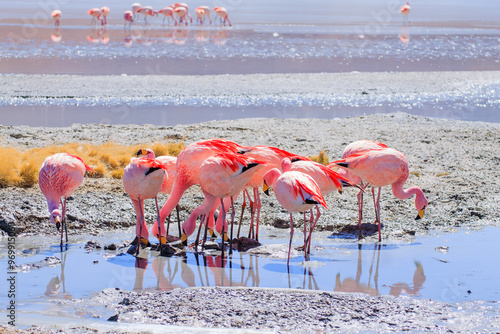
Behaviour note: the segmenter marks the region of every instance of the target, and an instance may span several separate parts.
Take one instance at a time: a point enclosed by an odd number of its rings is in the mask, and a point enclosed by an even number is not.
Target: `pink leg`
[[[241,227],[244,213],[246,206],[246,197],[249,196],[247,191],[246,188],[243,192],[243,198],[242,209],[241,213],[240,220],[237,233],[237,238],[241,237],[240,236]]]
[[[261,202],[260,197],[259,190],[258,188],[254,188],[254,202],[256,218],[256,229],[255,240],[258,242],[259,223],[260,219]]]
[[[306,211],[303,212],[304,224],[303,228],[304,240],[304,244],[303,248],[305,253],[306,261],[307,259],[307,226]]]
[[[255,211],[254,202],[252,201],[250,196],[248,194],[249,202],[250,200],[251,218],[251,222],[250,224],[248,238],[255,238],[254,221],[255,223]]]
[[[158,232],[160,230],[166,234],[165,221],[166,217],[170,215],[170,214],[179,202],[183,194],[192,184],[184,184],[176,178],[170,195],[166,202],[160,211],[160,220],[155,222],[153,228],[153,233],[159,240],[160,236]],[[160,235],[162,236],[166,237],[166,235]]]
[[[381,187],[378,188],[378,193],[376,202],[375,206],[376,214],[376,224],[378,221],[379,239],[378,241],[381,242],[381,229],[380,210],[380,205]],[[375,197],[373,188],[372,187],[372,191],[374,198],[374,203],[375,201]]]
[[[293,221],[293,215],[294,214],[290,213],[290,238],[289,247],[287,263],[287,268],[289,265],[289,263],[291,251],[292,241],[294,232]]]
[[[312,233],[321,215],[321,213],[318,206],[316,204],[316,215],[313,222],[311,224],[310,232],[308,240],[307,251],[309,255],[310,253],[310,251],[312,239]],[[313,219],[314,215],[312,209],[311,210],[311,219]]]

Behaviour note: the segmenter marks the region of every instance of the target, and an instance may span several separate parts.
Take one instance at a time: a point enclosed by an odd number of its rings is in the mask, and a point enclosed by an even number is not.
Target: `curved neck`
[[[395,197],[402,200],[407,199],[414,195],[418,196],[423,195],[423,191],[419,188],[415,186],[409,188],[405,190],[403,189],[404,181],[400,181],[402,182],[397,182],[393,184],[392,185],[392,191]]]

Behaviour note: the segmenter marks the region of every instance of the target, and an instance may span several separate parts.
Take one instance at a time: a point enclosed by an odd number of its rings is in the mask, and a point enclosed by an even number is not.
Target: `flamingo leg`
[[[222,245],[221,249],[222,253],[222,258],[224,258],[224,250],[225,232],[225,224],[226,214],[224,205],[223,200],[223,198],[220,198],[222,214],[222,227],[221,231],[222,239]]]
[[[232,252],[233,229],[235,214],[235,210],[233,197],[231,197],[231,206],[232,210],[231,217],[231,227],[229,245],[229,253],[231,256]]]
[[[289,247],[287,263],[288,271],[289,269],[289,263],[291,251],[292,242],[294,230],[293,223],[293,215],[294,214],[290,213],[290,238]]]
[[[259,190],[258,188],[254,188],[254,200],[255,204],[256,224],[256,228],[255,239],[258,243],[259,239],[258,240],[259,225],[260,216],[261,204]]]
[[[203,219],[205,222],[205,227],[204,234],[202,242],[202,250],[206,249],[205,248],[205,243],[207,239],[208,229],[208,215],[203,215]]]
[[[247,193],[250,202],[251,214],[251,221],[249,231],[248,238],[255,238],[254,223],[254,218],[255,220],[254,213],[254,203],[251,199],[251,197]]]
[[[314,219],[314,222],[312,222],[310,230],[310,232],[308,240],[308,247],[307,249],[309,255],[310,253],[310,251],[312,239],[312,233],[321,215],[321,213],[318,206],[316,204],[316,215]],[[312,209],[311,210],[311,220],[314,217]]]
[[[377,198],[375,206],[376,210],[376,224],[378,221],[379,240],[377,241],[381,242],[381,229],[380,210],[380,205],[381,187],[379,187],[378,190]],[[375,197],[373,188],[372,187],[372,191],[374,198],[374,203],[375,201]]]
[[[243,201],[241,214],[238,229],[237,234],[237,238],[241,237],[240,236],[241,227],[244,213],[246,206],[246,197],[248,194],[246,190],[244,190],[243,193]]]
[[[157,221],[159,221],[160,217],[160,212],[158,203],[157,198],[157,196],[155,196],[155,202],[157,213]],[[160,245],[160,254],[163,247],[163,238],[160,237],[160,241],[159,239]],[[158,232],[161,236],[161,226],[158,226]],[[168,236],[168,231],[167,234]],[[166,243],[166,238],[165,241]]]
[[[145,224],[144,216],[143,201],[144,200],[139,199],[138,202],[140,212],[140,222],[141,222],[139,230],[138,243],[136,255],[136,257],[139,253],[142,242],[142,230],[143,224]]]
[[[181,224],[180,218],[180,214],[179,212],[180,208],[179,205],[176,205],[176,210],[178,226],[179,239],[182,235]]]
[[[200,224],[198,229],[197,236],[195,242],[195,246],[198,248],[199,241],[201,230],[204,220],[205,215],[202,215],[198,218],[200,218]]]
[[[363,238],[362,233],[362,225],[361,227],[362,222],[362,218],[363,202],[363,192],[362,190],[358,193],[357,197],[358,201],[359,217],[358,225],[359,227],[358,240],[362,239]]]
[[[307,261],[307,224],[306,213],[305,211],[303,212],[304,220],[303,232],[304,236],[304,244],[303,248],[305,253],[305,258]]]

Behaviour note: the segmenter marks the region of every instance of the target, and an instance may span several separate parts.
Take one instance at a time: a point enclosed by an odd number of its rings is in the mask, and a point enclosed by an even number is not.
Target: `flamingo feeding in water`
[[[107,25],[107,16],[109,12],[109,7],[105,6],[101,8],[102,16],[103,16],[102,25]]]
[[[55,21],[55,25],[58,26],[60,25],[60,19],[62,14],[60,10],[54,10],[51,14],[52,17]]]
[[[208,219],[208,214],[216,205],[219,198],[222,209],[221,217],[223,219],[221,228],[224,242],[227,223],[225,220],[225,211],[223,203],[223,199],[227,197],[231,198],[239,194],[255,172],[264,165],[260,162],[237,153],[227,152],[225,153],[219,153],[208,158],[202,163],[199,169],[199,183],[203,192],[205,197],[203,203],[193,211],[194,214],[188,218],[182,226],[183,233],[182,237],[182,241],[186,244],[187,237],[194,232],[196,219],[200,215],[205,215],[205,222],[207,227]],[[233,211],[232,222],[234,222],[234,205],[231,203]]]
[[[176,7],[174,10],[175,14],[179,17],[179,21],[180,23],[185,22],[186,27],[188,24],[186,17],[187,13],[187,9],[184,7]]]
[[[339,169],[338,173],[348,179],[354,184],[358,185],[360,189],[357,196],[359,213],[358,214],[359,219],[358,223],[359,227],[358,239],[362,239],[362,233],[361,226],[362,220],[363,202],[363,198],[364,190],[369,184],[364,182],[359,176],[355,175],[346,169]],[[344,150],[342,156],[342,160],[354,154],[365,152],[372,150],[387,148],[385,144],[378,142],[367,140],[360,140],[352,143],[347,146]],[[375,198],[373,192],[374,206],[375,204]],[[334,164],[330,164],[329,167],[334,167]]]
[[[196,9],[198,15],[198,10],[203,10],[203,14],[209,19],[211,25],[212,23],[212,21],[210,17],[210,7],[206,6],[201,6]]]
[[[165,178],[166,177],[165,166],[158,160],[154,158],[154,152],[151,150],[142,149],[137,152],[137,156],[143,156],[138,158],[133,158],[128,166],[124,168],[123,182],[125,190],[129,195],[133,203],[136,214],[137,221],[136,228],[136,239],[131,243],[134,244],[137,242],[139,251],[140,246],[146,247],[149,243],[148,239],[149,235],[148,229],[144,217],[144,200],[154,198],[158,216],[159,218],[159,209],[157,201],[157,195],[160,191]]]
[[[91,24],[95,25],[97,22],[97,20],[100,20],[102,25],[103,23],[103,19],[101,19],[102,12],[101,9],[97,8],[92,8],[86,13],[91,16],[92,16],[92,20]]]
[[[61,232],[61,247],[63,242],[63,231],[66,230],[66,242],[68,241],[67,232],[67,226],[65,217],[66,213],[66,207],[67,197],[71,195],[81,183],[87,171],[95,171],[86,165],[80,157],[66,153],[58,153],[51,156],[47,157],[43,163],[39,172],[39,186],[47,201],[51,220]],[[62,211],[59,208],[59,203],[61,203]]]
[[[185,8],[185,17],[186,15],[189,19],[190,17],[190,23],[194,22],[192,17],[189,13],[189,8],[187,4],[185,3],[174,3],[176,4],[172,5],[174,9],[179,8]],[[186,23],[187,25],[187,22]]]
[[[177,157],[176,170],[177,174],[169,197],[160,212],[160,216],[153,226],[153,234],[159,239],[166,236],[166,231],[164,225],[165,220],[176,206],[185,191],[192,186],[199,183],[199,168],[206,159],[218,153],[222,153],[231,152],[235,153],[244,147],[228,140],[220,139],[211,139],[209,140],[204,140],[193,143],[185,147]],[[196,209],[191,213],[190,218],[194,216],[194,221],[198,217]]]
[[[415,194],[415,206],[418,210],[418,214],[416,220],[421,219],[424,215],[428,202],[422,190],[418,187],[414,186],[404,190],[403,187],[409,175],[408,163],[404,154],[394,149],[388,148],[382,148],[349,155],[345,158],[337,161],[332,162],[332,165],[338,166],[357,176],[363,181],[369,184],[373,187],[379,188],[375,204],[376,216],[376,223],[378,223],[379,235],[379,243],[381,239],[380,203],[381,187],[391,185],[394,196],[399,199],[407,199]],[[372,192],[374,196],[374,190],[372,187]]]
[[[176,26],[178,24],[177,20],[174,16],[174,9],[171,7],[166,7],[164,8],[159,10],[158,13],[164,15],[163,21],[163,25],[165,23],[165,19],[168,18],[170,23],[170,19],[171,17],[174,21]]]
[[[319,187],[312,177],[301,172],[291,170],[292,162],[288,157],[282,160],[282,168],[283,172],[277,168],[270,169],[264,176],[264,184],[263,189],[266,194],[269,195],[268,191],[269,187],[272,187],[278,201],[290,214],[290,238],[287,265],[289,264],[294,229],[293,222],[293,212],[302,212],[310,210],[315,205],[321,204],[328,209],[325,201],[320,191]],[[316,224],[318,216],[315,221],[311,216],[313,222],[311,226]],[[304,250],[307,251],[307,247],[304,243]],[[309,235],[310,241],[312,230],[311,229]],[[306,240],[305,235],[303,240]]]
[[[229,24],[229,26],[233,26],[228,18],[228,13],[226,8],[222,7],[216,7],[212,9],[215,11],[215,12],[219,17],[221,21],[224,26],[226,25],[226,20]]]
[[[124,17],[125,25],[127,25],[128,23],[129,27],[132,23],[134,18],[134,16],[133,12],[129,10],[128,10],[126,12],[125,10]]]

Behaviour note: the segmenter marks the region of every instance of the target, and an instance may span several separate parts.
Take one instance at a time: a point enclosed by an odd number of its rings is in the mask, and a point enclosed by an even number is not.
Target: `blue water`
[[[60,299],[87,298],[106,288],[117,288],[129,290],[167,290],[178,288],[210,286],[235,286],[285,288],[366,293],[372,295],[408,296],[443,301],[452,303],[478,300],[495,303],[500,301],[498,254],[491,250],[500,236],[500,230],[497,226],[475,231],[464,230],[454,233],[418,237],[410,241],[358,245],[355,240],[332,238],[325,232],[318,233],[314,238],[310,261],[304,262],[304,255],[297,254],[291,260],[289,274],[286,265],[286,258],[271,258],[236,252],[229,256],[225,254],[223,264],[221,255],[204,256],[189,252],[183,257],[158,257],[157,253],[147,251],[137,258],[119,251],[89,250],[84,249],[85,240],[90,240],[90,236],[76,237],[79,241],[70,245],[68,250],[62,253],[57,245],[57,236],[41,240],[37,238],[17,238],[16,243],[16,263],[22,271],[17,272],[16,302],[21,323],[35,313],[40,317],[51,316],[84,318],[107,315],[110,311],[91,305],[83,314],[63,313],[54,302]],[[261,243],[266,244],[283,244],[283,250],[287,249],[287,230],[263,229]],[[128,235],[115,233],[92,239],[101,244],[122,243]],[[63,260],[61,264],[28,270],[27,265],[39,262],[51,255]],[[2,243],[0,267],[7,268],[6,241]],[[301,235],[294,239],[294,246],[300,245]],[[2,295],[2,305],[6,300],[6,295]]]

